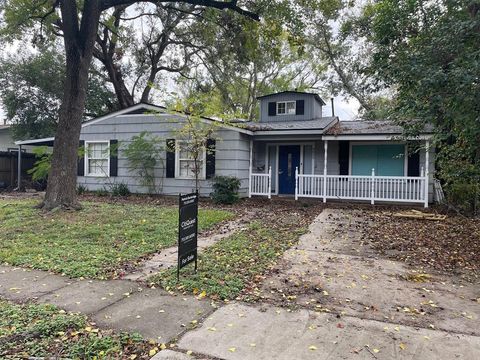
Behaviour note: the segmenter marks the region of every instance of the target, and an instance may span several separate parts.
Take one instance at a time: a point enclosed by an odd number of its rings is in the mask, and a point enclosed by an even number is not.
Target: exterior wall
[[[132,137],[144,131],[159,138],[161,143],[165,143],[166,139],[175,138],[174,130],[182,127],[183,117],[174,115],[122,115],[101,121],[82,128],[80,139],[85,141],[118,140],[119,145],[118,158],[118,177],[78,177],[77,183],[85,186],[90,190],[97,190],[115,183],[125,183],[133,193],[149,193],[148,189],[142,186],[139,178],[128,166],[128,161],[122,150],[130,143]],[[215,168],[215,175],[235,176],[241,180],[241,187],[240,192],[242,196],[246,196],[248,192],[249,154],[249,136],[233,130],[219,128],[216,135]],[[165,178],[166,152],[158,160],[155,171],[157,191],[162,194],[169,195],[176,195],[191,192],[195,187],[195,181],[191,179]],[[207,196],[212,192],[212,183],[210,179],[200,180],[200,195]]]
[[[7,151],[9,147],[10,148],[17,148],[11,136],[8,128],[6,129],[1,129],[0,132],[0,151]]]
[[[322,117],[322,107],[320,103],[315,99],[313,95],[307,94],[303,94],[288,93],[284,94],[273,95],[260,100],[260,122],[287,121],[310,120]],[[304,100],[305,102],[304,115],[286,115],[268,116],[268,102],[289,101],[295,101],[297,100]]]

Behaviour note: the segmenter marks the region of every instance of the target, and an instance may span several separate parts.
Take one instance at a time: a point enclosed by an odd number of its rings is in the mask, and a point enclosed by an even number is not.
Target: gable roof
[[[319,102],[323,105],[327,105],[326,104],[324,101],[318,94],[314,93],[305,92],[295,91],[283,91],[281,92],[273,93],[257,97],[258,100],[274,96],[282,94],[297,94],[308,95],[312,96]]]

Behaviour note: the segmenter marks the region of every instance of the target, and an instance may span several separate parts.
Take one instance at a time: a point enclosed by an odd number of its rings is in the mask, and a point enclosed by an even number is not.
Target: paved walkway
[[[169,268],[177,265],[178,257],[178,246],[177,245],[162,250],[155,254],[151,258],[147,260],[136,270],[124,276],[124,279],[139,281],[144,281],[149,277]],[[240,217],[222,224],[220,228],[216,228],[214,233],[204,236],[198,238],[198,247],[199,251],[203,251],[206,248],[213,245],[217,242],[230,236],[237,231],[246,227],[247,224],[254,218],[256,213],[254,210],[246,211],[241,217]]]
[[[220,309],[209,317],[200,329],[187,333],[179,342],[179,348],[224,359],[254,360],[265,359],[287,360],[298,359],[416,359],[420,360],[449,359],[478,359],[480,354],[480,337],[452,334],[447,332],[422,329],[353,317],[344,317],[339,319],[334,315],[305,310],[288,312],[285,308],[247,306],[242,304],[231,304]]]
[[[148,339],[153,339],[160,342],[169,342],[182,333],[193,320],[200,320],[211,313],[214,309],[208,300],[198,300],[192,296],[174,296],[160,289],[152,289],[139,287],[138,283],[126,280],[99,281],[93,280],[70,280],[58,275],[54,275],[42,271],[0,266],[0,297],[17,301],[35,300],[40,303],[48,303],[56,305],[68,311],[79,312],[89,315],[98,325],[122,331],[136,331]]]

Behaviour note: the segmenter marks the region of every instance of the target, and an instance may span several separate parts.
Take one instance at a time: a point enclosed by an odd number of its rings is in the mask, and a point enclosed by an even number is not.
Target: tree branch
[[[224,1],[212,0],[184,0],[180,2],[191,4],[195,5],[214,8],[221,10],[231,10],[254,20],[258,21],[260,20],[259,15],[255,13],[245,9],[237,5],[237,0]],[[142,2],[147,2],[155,4],[166,3],[179,2],[172,0],[108,0],[103,0],[101,3],[101,8],[104,10],[117,6],[122,5],[131,5],[135,3]]]

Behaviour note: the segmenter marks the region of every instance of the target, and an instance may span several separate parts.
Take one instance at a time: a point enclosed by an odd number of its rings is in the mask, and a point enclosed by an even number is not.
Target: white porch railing
[[[250,173],[249,190],[249,197],[255,195],[268,196],[269,200],[271,197],[271,167],[269,167],[268,173]]]
[[[377,201],[424,203],[428,207],[428,181],[422,169],[421,177],[408,177],[376,176],[374,169],[371,176],[321,175],[314,175],[300,174],[296,170],[296,187],[295,198],[302,197],[321,198],[325,201],[329,199],[368,200],[373,204]]]

